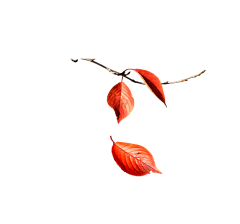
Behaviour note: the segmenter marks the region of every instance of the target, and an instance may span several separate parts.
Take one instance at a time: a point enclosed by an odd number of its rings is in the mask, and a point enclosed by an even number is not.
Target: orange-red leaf
[[[138,69],[126,69],[129,70],[133,70],[137,72],[143,80],[144,82],[155,95],[166,105],[165,101],[165,97],[162,85],[158,77],[152,73],[146,70]]]
[[[149,151],[145,148],[139,145],[135,144],[120,142],[114,142],[111,137],[110,137],[113,142],[112,150],[112,154],[114,159],[120,168],[125,172],[131,175],[138,176],[142,176],[148,174],[152,171],[152,172],[162,174],[157,168],[154,161],[153,157]]]
[[[109,105],[109,106],[113,108],[117,117],[117,119],[118,123],[129,115],[133,109],[134,105],[134,98],[133,98],[130,90],[126,84],[122,81],[121,82],[115,85],[110,91],[107,97],[107,101]]]

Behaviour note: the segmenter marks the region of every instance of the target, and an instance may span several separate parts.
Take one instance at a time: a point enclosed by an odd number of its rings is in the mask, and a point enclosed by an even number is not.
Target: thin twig
[[[130,74],[130,73],[129,71],[126,75],[125,72],[120,73],[105,66],[95,61],[95,59],[83,58],[81,59],[84,60],[89,61],[98,65],[104,68],[110,72],[110,73],[118,76],[122,76],[126,78],[127,79],[128,79],[133,82],[136,83],[145,85],[144,83],[140,82],[137,81],[126,76]]]
[[[198,74],[185,79],[177,81],[171,82],[168,81],[164,83],[162,83],[162,85],[167,84],[171,84],[183,82],[190,80],[189,79],[197,77],[204,73],[206,70],[203,70],[202,72]]]
[[[112,74],[119,76],[126,77],[124,78],[128,79],[133,82],[136,83],[140,84],[145,85],[145,83],[139,82],[135,80],[128,77],[126,76],[130,74],[130,73],[129,71],[126,75],[124,70],[122,73],[120,73],[105,66],[95,61],[95,59],[86,58],[82,58],[82,60],[85,60],[91,62],[100,66],[104,68],[110,72]],[[183,82],[188,81],[189,79],[197,77],[204,73],[207,70],[203,70],[202,72],[196,75],[192,76],[188,78],[177,81],[171,82],[168,81],[160,84],[164,85],[167,84],[171,84]],[[78,60],[77,58],[76,60],[70,59],[74,62],[77,62]]]

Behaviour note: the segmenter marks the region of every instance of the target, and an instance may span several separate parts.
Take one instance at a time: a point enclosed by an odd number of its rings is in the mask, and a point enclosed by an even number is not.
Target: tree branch
[[[110,72],[110,73],[118,76],[122,76],[126,78],[127,79],[128,79],[133,82],[136,83],[145,85],[146,84],[137,81],[126,76],[130,74],[130,73],[129,71],[126,75],[125,72],[120,73],[105,66],[95,61],[95,59],[82,58],[82,60],[84,60],[89,61],[98,65],[104,68]]]
[[[139,82],[135,80],[128,77],[126,76],[130,74],[130,73],[129,71],[126,75],[124,70],[122,73],[120,73],[105,66],[95,61],[95,59],[86,58],[82,58],[82,60],[85,60],[91,62],[100,66],[104,68],[110,72],[110,73],[118,76],[122,76],[126,78],[127,79],[128,79],[133,82],[136,83],[140,84],[145,85],[145,83]],[[197,77],[204,73],[207,70],[203,70],[202,72],[196,75],[192,76],[188,78],[177,81],[171,82],[168,81],[160,84],[164,85],[167,84],[171,84],[183,82],[188,81],[189,79]],[[77,59],[75,60],[71,59],[72,61],[76,63],[79,60]]]
[[[203,70],[202,72],[198,74],[185,79],[177,81],[172,82],[166,81],[168,82],[161,83],[162,85],[167,84],[171,84],[183,82],[190,80],[189,79],[197,77],[204,73],[206,70]]]

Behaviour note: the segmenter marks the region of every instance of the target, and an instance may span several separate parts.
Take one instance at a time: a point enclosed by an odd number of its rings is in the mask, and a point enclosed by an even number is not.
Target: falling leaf
[[[110,91],[107,97],[107,101],[109,105],[109,106],[113,108],[117,117],[117,119],[118,123],[129,115],[133,109],[134,105],[134,98],[133,98],[130,90],[126,84],[122,81],[121,82],[115,85]]]
[[[135,144],[120,142],[114,142],[111,136],[110,135],[110,139],[111,139],[113,143],[112,150],[112,154],[114,159],[120,168],[125,172],[131,175],[138,176],[142,176],[148,174],[152,172],[162,174],[157,168],[154,161],[153,157],[149,151],[145,148],[139,145]]]
[[[124,71],[129,70],[133,70],[137,72],[143,80],[144,82],[155,95],[167,106],[165,102],[165,97],[162,85],[158,77],[152,73],[146,70],[138,69],[127,69]]]

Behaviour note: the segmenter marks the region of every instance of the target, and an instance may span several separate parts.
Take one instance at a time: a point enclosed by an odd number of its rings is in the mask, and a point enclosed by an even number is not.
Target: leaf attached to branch
[[[109,106],[113,108],[117,117],[117,119],[118,123],[125,118],[130,114],[134,107],[134,98],[133,98],[130,90],[126,84],[122,81],[121,82],[115,85],[110,91],[107,97],[107,101],[109,105]]]
[[[129,70],[133,70],[137,72],[143,80],[144,82],[155,95],[166,105],[165,101],[165,97],[162,85],[158,77],[152,73],[146,70],[138,69],[126,69]]]

